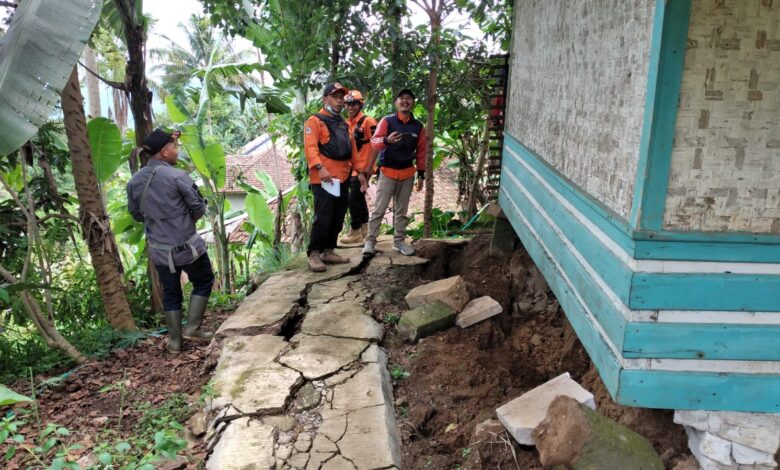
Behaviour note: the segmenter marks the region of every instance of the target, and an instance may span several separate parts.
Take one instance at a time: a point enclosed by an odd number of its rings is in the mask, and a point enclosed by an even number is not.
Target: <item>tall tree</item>
[[[102,199],[94,169],[82,96],[75,66],[61,96],[64,122],[71,158],[74,180],[80,204],[79,209],[79,218],[85,240],[88,247],[109,323],[115,328],[122,330],[133,330],[137,329],[130,310],[121,276],[121,263],[117,246]]]
[[[92,118],[101,117],[101,104],[99,84],[97,76],[94,74],[87,72],[84,76],[86,82],[88,98],[89,114]],[[85,47],[83,55],[84,59],[84,65],[88,70],[97,71],[97,60],[95,52],[90,46]]]

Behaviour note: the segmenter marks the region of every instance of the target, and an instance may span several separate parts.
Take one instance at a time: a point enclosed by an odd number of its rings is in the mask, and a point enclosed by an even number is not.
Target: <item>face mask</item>
[[[325,107],[326,110],[332,114],[337,115],[339,114],[328,104],[326,104]]]

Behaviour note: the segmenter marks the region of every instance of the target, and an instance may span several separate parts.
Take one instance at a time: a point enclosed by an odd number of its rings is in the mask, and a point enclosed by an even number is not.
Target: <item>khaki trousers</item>
[[[376,201],[373,209],[369,218],[368,233],[365,240],[369,241],[376,242],[382,221],[389,205],[392,199],[393,205],[393,214],[394,236],[395,242],[403,242],[405,239],[405,233],[409,220],[407,213],[410,199],[415,179],[414,176],[403,180],[397,180],[389,178],[380,173],[378,181]]]

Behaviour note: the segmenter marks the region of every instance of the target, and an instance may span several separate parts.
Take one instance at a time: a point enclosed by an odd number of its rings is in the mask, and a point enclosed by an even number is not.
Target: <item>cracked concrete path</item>
[[[398,470],[400,466],[400,438],[393,406],[392,384],[387,368],[387,356],[380,346],[384,330],[365,308],[368,292],[362,284],[360,272],[370,262],[376,267],[420,265],[428,261],[422,258],[405,257],[392,250],[392,238],[383,236],[378,244],[379,254],[370,261],[363,261],[360,247],[339,250],[341,255],[350,257],[350,264],[331,266],[326,273],[310,273],[304,262],[273,275],[242,303],[236,311],[219,329],[217,335],[222,351],[212,381],[215,394],[206,411],[213,418],[206,437],[211,451],[206,467],[211,470],[289,469],[304,470]]]

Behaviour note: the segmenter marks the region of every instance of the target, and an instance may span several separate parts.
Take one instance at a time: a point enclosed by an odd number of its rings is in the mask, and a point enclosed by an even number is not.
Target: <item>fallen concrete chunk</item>
[[[274,451],[273,427],[248,418],[240,418],[230,423],[214,449],[206,465],[207,470],[220,470],[271,469],[275,464]]]
[[[707,431],[724,439],[741,444],[748,447],[772,454],[776,453],[780,444],[780,414],[716,411],[686,410],[676,410],[674,416],[675,423],[695,428],[701,431]]]
[[[446,329],[452,326],[454,322],[456,314],[455,310],[449,305],[437,300],[432,303],[425,304],[404,313],[398,323],[398,331],[400,336],[407,341],[414,342],[421,338],[442,330]]]
[[[729,466],[734,464],[731,456],[732,450],[732,443],[707,432],[697,430],[690,427],[685,428],[689,438],[689,447],[696,456],[703,455],[715,462],[722,465]]]
[[[593,395],[571,379],[569,373],[564,373],[499,407],[496,411],[499,419],[509,432],[522,445],[534,445],[533,431],[545,418],[549,406],[556,397],[562,395],[570,397],[594,410],[595,404]]]
[[[502,309],[501,305],[489,296],[484,296],[473,300],[468,303],[461,313],[457,314],[456,323],[460,328],[466,328],[501,313]]]
[[[732,455],[735,462],[741,465],[762,465],[772,467],[776,467],[775,456],[771,454],[736,443],[732,443]]]
[[[456,312],[460,311],[466,304],[469,299],[465,284],[461,276],[455,276],[415,287],[405,297],[407,303],[412,309],[438,300],[450,306]]]
[[[542,465],[547,468],[557,465],[573,470],[602,469],[663,470],[664,465],[647,439],[623,426],[599,414],[570,397],[558,396],[551,403],[545,418],[533,432]]]

